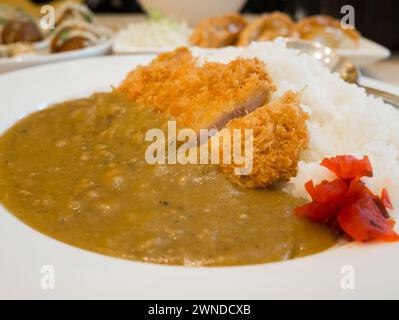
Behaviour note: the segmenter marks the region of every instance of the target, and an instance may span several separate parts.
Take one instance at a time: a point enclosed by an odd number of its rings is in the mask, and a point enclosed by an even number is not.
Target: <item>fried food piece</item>
[[[244,129],[253,129],[253,170],[247,175],[236,175],[234,168],[240,168],[240,164],[221,164],[220,169],[232,182],[250,188],[264,188],[278,181],[284,181],[295,175],[300,153],[307,144],[308,138],[306,123],[307,115],[301,111],[299,94],[288,92],[277,101],[268,103],[275,88],[265,69],[264,63],[256,59],[246,59],[238,58],[227,64],[208,62],[201,63],[184,47],[171,52],[159,55],[150,65],[138,67],[130,73],[116,90],[135,102],[171,115],[177,122],[177,128],[192,128],[198,133],[200,129],[242,129],[242,148],[244,148]],[[212,146],[210,138],[205,147]],[[224,154],[220,154],[221,160]]]
[[[6,22],[2,30],[1,35],[1,42],[4,44],[10,44],[20,42],[26,42],[31,43],[39,41],[43,39],[41,32],[35,22],[28,19],[24,19],[12,19]]]
[[[68,20],[78,20],[89,23],[93,23],[94,19],[94,14],[87,6],[82,4],[69,1],[65,1],[56,8],[56,13],[55,24],[57,28],[59,26],[63,23]]]
[[[276,182],[285,181],[296,175],[298,162],[301,151],[305,148],[308,142],[308,133],[306,123],[308,116],[300,109],[300,99],[299,94],[289,91],[278,100],[270,103],[257,109],[253,112],[243,117],[234,119],[226,124],[226,128],[230,130],[235,129],[241,129],[242,137],[244,133],[244,129],[253,129],[253,169],[251,173],[247,175],[236,175],[233,170],[238,167],[234,163],[229,165],[221,164],[220,169],[232,182],[248,188],[263,188],[271,185]]]
[[[240,46],[245,46],[249,45],[253,41],[267,41],[272,40],[280,36],[285,37],[291,37],[294,26],[294,22],[287,14],[279,12],[274,12],[269,14],[265,14],[248,24],[245,28],[241,33],[238,40],[237,45]]]
[[[67,40],[66,40],[60,45],[59,46],[53,45],[52,48],[51,52],[55,53],[76,50],[84,48],[88,46],[88,41],[86,38],[77,36],[79,37],[77,37],[71,38]]]
[[[240,14],[231,13],[218,17],[214,17],[203,21],[197,26],[190,38],[190,42],[194,45],[202,47],[213,48],[223,47],[236,44],[240,33],[245,27],[247,23],[245,19]]]
[[[208,129],[212,128],[221,129],[229,120],[246,114],[265,104],[270,100],[271,94],[275,89],[271,79],[266,71],[266,65],[258,59],[237,59],[227,64],[212,62],[204,62],[201,66],[197,58],[193,57],[188,49],[180,48],[172,52],[161,54],[147,66],[140,66],[131,72],[116,90],[130,99],[163,112],[168,113],[176,119],[178,128],[192,128],[198,133],[200,129]]]
[[[357,45],[360,38],[360,33],[354,29],[342,29],[340,21],[330,16],[320,15],[306,17],[295,24],[294,31],[295,36],[305,40],[316,41],[333,48],[353,45]]]
[[[95,45],[103,40],[107,36],[103,32],[101,28],[85,22],[78,20],[68,20],[58,27],[52,36],[50,47],[52,53],[56,53],[69,51],[81,49],[91,46]]]

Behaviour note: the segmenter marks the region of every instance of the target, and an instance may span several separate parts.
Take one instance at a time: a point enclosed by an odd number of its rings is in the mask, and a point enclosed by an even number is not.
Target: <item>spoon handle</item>
[[[375,96],[380,97],[386,102],[398,108],[399,108],[399,96],[394,94],[388,93],[388,92],[366,86],[361,86],[366,89],[366,92]]]

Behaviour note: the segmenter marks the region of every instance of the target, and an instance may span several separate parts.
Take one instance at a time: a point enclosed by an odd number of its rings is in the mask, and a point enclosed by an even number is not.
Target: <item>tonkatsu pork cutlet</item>
[[[168,113],[176,119],[178,128],[193,128],[198,134],[200,129],[222,128],[229,120],[249,113],[268,102],[275,88],[266,70],[265,64],[257,59],[237,59],[227,64],[212,62],[206,62],[202,64],[185,48],[180,48],[172,52],[161,54],[149,66],[140,66],[133,70],[121,84],[117,90],[136,102],[156,109],[162,112]]]
[[[226,124],[226,128],[230,130],[235,129],[241,129],[242,135],[245,129],[253,129],[253,171],[248,175],[237,175],[233,172],[235,167],[240,167],[233,164],[226,165],[221,163],[220,169],[230,180],[237,184],[250,188],[264,188],[276,182],[285,181],[296,175],[298,162],[301,151],[305,148],[308,142],[308,133],[306,124],[307,114],[302,111],[300,107],[300,99],[298,94],[293,92],[289,91],[278,100],[256,109],[255,111],[243,117],[234,119]]]
[[[220,169],[233,182],[249,188],[263,188],[279,181],[287,180],[296,174],[298,160],[300,153],[307,144],[308,138],[306,123],[307,115],[301,111],[299,94],[288,92],[275,102],[270,102],[271,95],[275,88],[270,77],[265,70],[265,64],[259,60],[238,58],[227,64],[211,62],[199,63],[187,49],[182,48],[169,53],[161,54],[148,66],[139,67],[130,73],[117,90],[136,102],[169,114],[176,120],[178,128],[190,128],[195,130],[212,128],[221,129],[241,129],[242,137],[242,150],[245,145],[245,129],[253,129],[253,170],[247,175],[236,175],[235,168],[241,168],[239,163],[221,164]]]

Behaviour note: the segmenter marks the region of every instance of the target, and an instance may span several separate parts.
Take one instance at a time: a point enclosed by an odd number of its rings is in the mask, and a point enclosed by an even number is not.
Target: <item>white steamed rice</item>
[[[254,43],[246,48],[226,48],[213,53],[207,60],[217,61],[225,63],[239,56],[251,58],[256,57],[264,61],[267,65],[267,70],[273,79],[278,88],[274,98],[278,97],[288,90],[303,91],[302,101],[304,110],[310,113],[310,119],[308,125],[310,136],[309,148],[302,155],[297,176],[293,178],[287,183],[283,184],[283,190],[296,197],[309,198],[303,186],[310,179],[317,183],[324,179],[328,180],[335,177],[329,171],[318,164],[325,157],[331,157],[337,155],[353,155],[359,157],[368,155],[374,170],[374,177],[364,179],[371,190],[379,195],[383,187],[387,188],[395,207],[399,207],[399,111],[381,100],[367,95],[363,89],[357,86],[346,83],[336,74],[332,74],[314,58],[291,49],[287,49],[282,38],[273,42],[263,43]],[[193,55],[201,55],[200,51],[194,51]]]

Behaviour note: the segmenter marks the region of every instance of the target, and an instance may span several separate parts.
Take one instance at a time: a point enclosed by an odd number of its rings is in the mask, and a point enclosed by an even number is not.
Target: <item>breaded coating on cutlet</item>
[[[194,58],[189,50],[184,47],[171,52],[161,54],[147,66],[140,66],[131,72],[116,90],[124,94],[130,99],[163,112],[168,113],[176,119],[178,128],[191,128],[197,132],[201,129],[208,129],[213,128],[220,129],[231,119],[248,113],[268,102],[275,88],[263,62],[257,59],[247,59],[239,58],[227,64],[212,62],[199,63],[198,59]]]
[[[220,165],[220,170],[234,183],[250,188],[263,188],[280,181],[285,181],[296,175],[298,162],[301,151],[305,148],[308,142],[308,132],[306,122],[308,118],[307,114],[302,111],[300,107],[300,99],[299,94],[289,91],[278,100],[270,103],[257,109],[253,112],[243,117],[234,119],[227,123],[226,128],[231,130],[240,128],[243,136],[244,129],[253,129],[253,171],[248,175],[236,175],[234,172],[235,165]]]
[[[279,181],[287,180],[296,174],[298,161],[300,153],[307,143],[308,135],[306,124],[307,115],[301,111],[299,94],[288,92],[277,101],[268,103],[275,88],[272,80],[267,73],[265,64],[257,59],[238,58],[227,64],[212,62],[199,62],[187,48],[180,48],[172,52],[161,54],[147,66],[140,66],[131,72],[116,90],[133,101],[168,114],[176,120],[178,129],[187,128],[193,129],[198,133],[200,129],[221,128],[234,129],[253,129],[254,138],[253,145],[253,171],[248,175],[236,175],[234,171],[239,165],[220,165],[220,170],[233,182],[249,188],[263,188]]]

